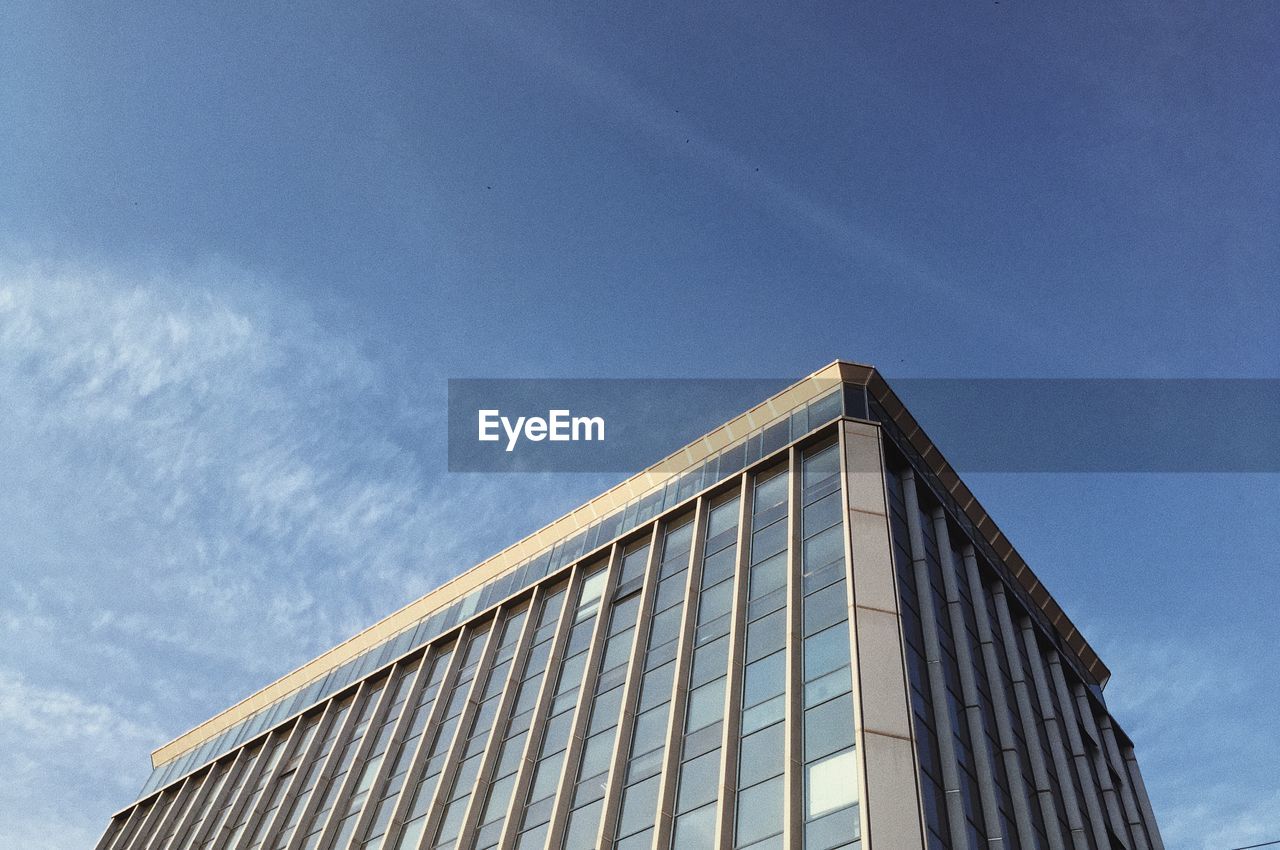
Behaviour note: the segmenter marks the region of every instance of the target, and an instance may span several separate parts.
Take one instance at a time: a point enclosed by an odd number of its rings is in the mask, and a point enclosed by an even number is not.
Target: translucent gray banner
[[[959,472],[1280,472],[1280,379],[895,379],[892,388],[949,461]],[[450,471],[639,472],[790,384],[784,379],[459,379],[449,381],[449,467]],[[846,384],[844,413],[860,418],[877,415],[852,400],[862,389]]]

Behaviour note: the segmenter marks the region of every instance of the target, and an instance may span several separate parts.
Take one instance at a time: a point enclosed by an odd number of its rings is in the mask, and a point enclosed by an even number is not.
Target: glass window
[[[784,716],[785,706],[784,696],[778,696],[742,712],[742,733],[746,734],[771,724],[782,720]]]
[[[746,661],[749,663],[771,653],[782,649],[785,644],[785,633],[786,627],[785,610],[779,610],[748,625],[747,632]]]
[[[851,694],[847,694],[805,711],[805,758],[806,762],[853,745],[854,738],[853,721],[853,706]]]
[[[755,533],[752,538],[751,561],[758,562],[782,552],[787,548],[787,522],[777,521],[765,529]]]
[[[750,707],[783,692],[785,685],[785,652],[777,652],[745,666],[744,680],[743,707]]]
[[[720,750],[716,749],[685,762],[681,769],[677,806],[677,812],[687,811],[717,799],[719,788]]]
[[[716,804],[713,803],[700,809],[680,815],[675,821],[673,847],[683,850],[714,850]]]
[[[708,540],[736,526],[738,517],[738,501],[736,497],[711,508],[709,512],[707,534]]]
[[[735,571],[737,550],[736,546],[729,546],[707,557],[704,562],[702,581],[702,586],[707,587],[722,581],[732,575]]]
[[[643,752],[649,749],[664,746],[666,739],[668,716],[668,706],[666,704],[640,714],[636,719],[634,730],[634,752]]]
[[[672,693],[672,680],[675,666],[674,662],[670,662],[646,673],[641,692],[639,710],[643,711],[670,700]]]
[[[810,682],[805,685],[804,702],[806,707],[814,706],[835,696],[850,690],[852,681],[850,668],[845,666]]]
[[[848,620],[848,603],[844,582],[837,582],[805,598],[803,607],[804,613],[804,634],[810,635],[836,623]]]
[[[737,844],[749,844],[781,831],[783,820],[783,777],[779,776],[741,791],[740,790],[737,811]]]
[[[836,491],[805,507],[803,518],[803,528],[805,536],[811,536],[836,524],[840,520],[841,503],[840,494]]]
[[[803,545],[804,555],[804,563],[807,571],[830,563],[843,558],[844,544],[841,526],[834,526],[806,540]]]
[[[848,623],[838,624],[805,639],[804,647],[805,667],[805,678],[807,682],[839,667],[850,665],[850,643]]]
[[[603,729],[609,728],[617,723],[622,699],[622,687],[617,687],[596,697],[588,730],[588,734],[593,734]]]
[[[529,798],[532,801],[540,800],[554,793],[559,783],[563,752],[541,759],[537,766]]]
[[[786,553],[781,553],[752,567],[750,571],[750,598],[757,599],[772,591],[784,588],[786,583]]]
[[[619,836],[625,836],[644,828],[653,826],[656,811],[660,777],[655,776],[627,788],[624,793],[618,832]]]
[[[757,480],[753,509],[756,514],[773,506],[786,501],[788,497],[787,487],[788,477],[784,469],[768,479],[763,481]]]
[[[725,678],[721,678],[690,691],[686,724],[686,731],[693,731],[723,718]]]
[[[650,646],[657,646],[675,639],[678,635],[681,616],[681,610],[678,606],[664,611],[653,618],[651,624]]]
[[[730,581],[725,581],[713,587],[701,592],[697,624],[702,625],[728,613],[731,608],[734,582]]]
[[[857,799],[857,770],[855,750],[849,749],[806,766],[806,818],[814,818],[853,804]]]
[[[653,839],[653,829],[649,828],[640,833],[617,842],[614,845],[615,850],[650,850]]]
[[[783,767],[784,751],[784,724],[778,723],[742,738],[739,771],[739,787],[747,787],[781,772]]]
[[[856,848],[855,842],[860,838],[859,808],[855,805],[838,810],[806,824],[805,831],[805,850],[833,850],[833,848]]]
[[[608,770],[612,753],[614,748],[614,735],[611,729],[595,735],[585,741],[579,778],[581,780],[594,777]]]
[[[590,848],[595,847],[603,801],[597,801],[577,809],[571,812],[566,833],[564,848]]]
[[[725,636],[697,648],[694,655],[690,687],[696,687],[715,678],[724,675],[728,664],[728,636]]]

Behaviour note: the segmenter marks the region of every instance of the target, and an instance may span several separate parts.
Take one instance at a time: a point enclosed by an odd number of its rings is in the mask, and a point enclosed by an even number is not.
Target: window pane
[[[739,787],[747,787],[781,772],[783,768],[784,727],[782,723],[774,725],[742,738],[739,771]]]
[[[573,811],[570,815],[564,843],[565,848],[595,848],[603,801],[597,801]]]
[[[689,705],[686,723],[686,731],[693,731],[721,719],[724,711],[724,695],[725,679],[721,678],[691,691],[689,695]]]
[[[652,827],[656,813],[660,777],[656,776],[631,786],[625,790],[621,810],[618,833],[622,837],[644,828]]]
[[[681,769],[676,811],[681,813],[717,799],[719,786],[720,750],[716,749],[684,763]]]
[[[746,707],[753,706],[783,692],[785,684],[785,652],[778,652],[745,666],[743,704]]]
[[[850,664],[849,631],[847,621],[834,626],[805,639],[804,647],[805,663],[805,680],[809,681],[835,669]]]
[[[833,697],[850,690],[852,683],[850,667],[841,667],[831,673],[825,675],[805,685],[804,702],[806,707],[812,707]]]
[[[683,850],[714,850],[715,826],[715,813],[716,807],[714,803],[698,810],[681,815],[675,822],[673,847]]]
[[[778,696],[750,709],[744,711],[742,715],[742,733],[746,734],[784,719],[785,701],[783,696]]]
[[[786,582],[786,554],[782,553],[751,567],[749,591],[751,599],[758,599],[770,592],[784,587]]]
[[[803,515],[803,533],[807,537],[830,527],[839,521],[841,505],[840,493],[832,493],[805,507]]]
[[[860,836],[859,810],[857,806],[850,806],[808,823],[805,828],[805,850],[832,850],[839,847],[853,847],[852,842],[857,840]]]
[[[850,749],[806,766],[806,818],[813,818],[857,802],[857,772],[855,751]]]
[[[734,581],[724,581],[719,584],[702,592],[700,598],[697,622],[700,626],[729,612],[731,606]]]
[[[693,665],[690,687],[696,687],[717,677],[724,675],[728,664],[728,635],[697,648],[694,654]]]
[[[737,815],[737,841],[738,845],[749,844],[781,831],[783,819],[783,778],[780,776],[741,791],[739,795]]]
[[[711,538],[737,525],[738,511],[738,500],[734,498],[715,507],[710,510],[708,520],[707,537]]]
[[[836,623],[847,620],[848,616],[848,604],[844,582],[837,582],[805,598],[803,605],[804,615],[804,634],[810,635]]]
[[[747,632],[746,661],[751,662],[783,648],[785,644],[786,612],[780,610],[766,616],[748,625]]]
[[[843,542],[842,527],[834,526],[805,541],[803,545],[804,551],[804,564],[807,570],[813,569],[843,558]]]
[[[707,587],[723,580],[732,575],[736,567],[736,556],[737,550],[735,546],[731,546],[705,558],[702,579],[702,586]]]
[[[635,723],[633,753],[640,753],[665,745],[668,717],[668,708],[665,704],[637,716]]]
[[[852,746],[854,740],[853,721],[853,706],[851,694],[845,694],[820,705],[805,712],[805,762],[811,761],[818,757]]]

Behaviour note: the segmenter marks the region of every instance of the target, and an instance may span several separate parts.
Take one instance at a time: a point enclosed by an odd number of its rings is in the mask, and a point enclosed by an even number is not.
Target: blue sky
[[[1053,8],[1008,1],[970,4],[395,3],[295,6],[9,3],[0,12],[0,656],[1,848],[84,848],[145,779],[148,750],[609,485],[616,476],[447,475],[443,436],[445,379],[482,376],[801,376],[839,356],[877,364],[892,377],[1280,377],[1280,134],[1276,134],[1280,16],[1270,4],[1133,3]],[[1110,705],[1135,740],[1170,848],[1228,848],[1280,837],[1280,686],[1275,475],[984,475],[969,477],[974,490],[1114,669]]]

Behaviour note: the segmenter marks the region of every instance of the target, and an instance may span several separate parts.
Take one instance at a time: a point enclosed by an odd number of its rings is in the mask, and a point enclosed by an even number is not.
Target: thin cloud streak
[[[218,264],[158,276],[0,263],[0,477],[0,577],[7,590],[0,599],[0,689],[9,694],[2,710],[25,721],[7,725],[0,747],[27,768],[0,826],[0,847],[30,846],[34,834],[50,849],[84,846],[103,828],[107,814],[128,803],[147,774],[146,753],[158,745],[429,590],[552,517],[525,506],[572,505],[584,480],[441,475],[443,415],[412,402],[383,365],[363,355],[359,341],[327,330],[300,304],[284,300],[245,271]],[[69,735],[66,717],[89,718],[80,737]],[[443,393],[443,379],[419,369],[421,381]],[[28,799],[52,800],[49,810],[29,812]]]

